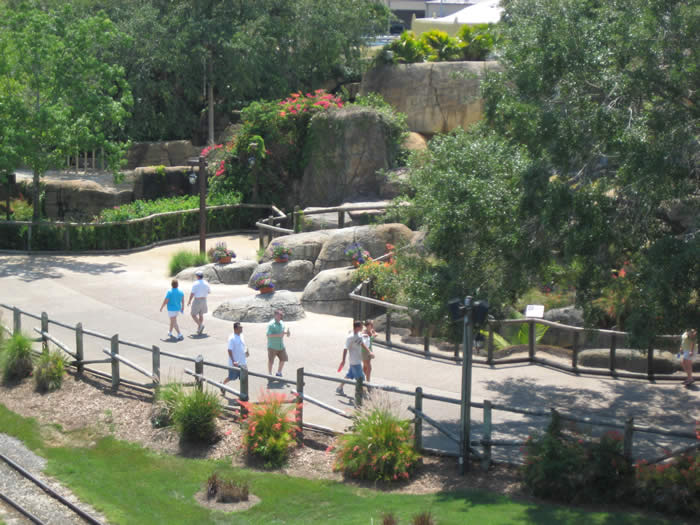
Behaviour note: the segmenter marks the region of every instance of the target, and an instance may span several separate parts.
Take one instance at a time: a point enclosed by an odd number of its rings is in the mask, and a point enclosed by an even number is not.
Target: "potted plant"
[[[272,248],[272,255],[275,261],[279,263],[287,263],[292,253],[290,249],[284,246],[279,243],[273,243]]]
[[[236,253],[228,249],[225,242],[218,242],[215,246],[208,251],[209,260],[214,263],[223,264],[230,263],[232,259],[236,257]]]
[[[256,290],[260,292],[260,294],[266,294],[274,292],[274,283],[268,273],[258,273],[253,276],[252,286]]]
[[[351,259],[353,266],[357,267],[366,262],[371,260],[371,257],[368,251],[363,249],[360,245],[356,243],[352,243],[345,251],[345,255]]]

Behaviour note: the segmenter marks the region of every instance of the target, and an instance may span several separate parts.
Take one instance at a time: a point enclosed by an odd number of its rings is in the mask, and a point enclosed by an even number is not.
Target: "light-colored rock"
[[[409,132],[405,139],[402,146],[410,151],[423,151],[427,149],[427,141],[425,137],[419,133],[415,132]]]
[[[615,363],[616,369],[640,373],[647,373],[647,354],[636,350],[624,349],[617,349]],[[580,351],[578,361],[580,366],[596,368],[608,368],[609,364],[609,350],[605,349],[592,349]],[[671,374],[681,369],[680,361],[674,358],[673,353],[666,351],[655,351],[653,360],[654,372],[657,374]]]
[[[44,179],[43,183],[45,192],[44,207],[47,217],[55,219],[90,220],[106,208],[110,208],[131,202],[134,194],[131,190],[106,187],[92,180],[60,180]]]
[[[332,235],[323,246],[315,263],[315,272],[318,273],[331,268],[341,268],[351,264],[351,259],[345,255],[345,251],[352,243],[356,243],[369,252],[372,257],[378,257],[386,253],[386,244],[400,245],[407,243],[412,239],[413,233],[407,226],[400,224],[384,224],[376,226],[360,226],[335,230]]]
[[[337,205],[346,200],[357,197],[375,198],[378,192],[377,171],[390,168],[393,164],[396,153],[389,142],[389,123],[382,114],[371,108],[354,106],[317,114],[311,120],[309,133],[314,143],[301,183],[299,197],[302,206],[313,205]]]
[[[302,296],[301,303],[305,310],[317,313],[351,317],[353,313],[353,302],[348,296],[354,287],[352,280],[354,269],[346,268],[336,268],[324,271],[315,276],[307,285]]]
[[[584,327],[583,311],[572,306],[565,307],[547,310],[542,317],[546,320],[569,326]],[[550,327],[539,342],[544,345],[549,345],[569,348],[573,346],[574,331],[559,329]],[[601,345],[606,343],[600,342]]]
[[[274,310],[281,309],[284,313],[284,319],[288,321],[295,321],[305,317],[305,312],[297,297],[293,292],[282,290],[267,294],[258,294],[248,297],[243,297],[224,302],[217,307],[213,314],[217,318],[231,321],[261,323],[269,322],[273,317]]]
[[[314,267],[313,263],[307,260],[291,260],[284,263],[279,263],[272,261],[259,264],[250,277],[248,283],[249,287],[253,288],[252,284],[253,276],[262,273],[268,274],[272,279],[275,285],[275,290],[282,290],[303,291],[307,284],[314,277]]]
[[[192,145],[190,141],[181,140],[179,141],[157,142],[138,142],[133,144],[129,149],[127,153],[127,164],[126,169],[132,169],[144,166],[180,166],[187,165],[187,160],[198,155],[201,149]]]
[[[447,132],[459,127],[466,128],[483,117],[483,101],[480,95],[480,82],[486,71],[498,70],[502,67],[495,61],[486,62],[457,62],[423,63],[381,66],[368,71],[363,77],[360,91],[362,95],[374,92],[378,93],[398,111],[407,114],[407,125],[411,131],[429,135]]]
[[[306,232],[311,231],[316,231],[320,230],[333,229],[337,228],[339,223],[338,218],[338,212],[323,213],[317,214],[311,214],[307,213],[320,209],[319,207],[307,207],[303,209],[304,214],[303,219],[302,230]],[[353,225],[351,217],[345,212],[344,219],[344,223],[347,227]]]
[[[272,254],[273,244],[279,244],[291,250],[290,260],[306,260],[315,263],[323,245],[331,235],[333,230],[321,230],[288,235],[275,238],[273,242],[269,244],[263,256],[263,261],[266,262],[273,259]]]
[[[247,284],[257,265],[255,261],[240,259],[227,264],[210,264],[200,267],[187,268],[178,273],[176,279],[184,281],[195,281],[195,272],[200,269],[203,271],[205,280],[212,284],[226,284],[230,285]]]

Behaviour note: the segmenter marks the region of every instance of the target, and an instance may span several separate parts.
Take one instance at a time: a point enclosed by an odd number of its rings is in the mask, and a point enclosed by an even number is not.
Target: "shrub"
[[[172,418],[183,440],[208,443],[213,441],[216,435],[216,418],[221,414],[221,408],[219,397],[211,391],[195,389],[190,392],[181,396],[175,405]]]
[[[646,507],[657,511],[696,516],[700,513],[700,452],[696,451],[695,453],[685,454],[667,463],[662,464],[650,465],[643,461],[635,464],[636,486],[636,502]]]
[[[413,525],[434,525],[435,521],[430,511],[426,511],[415,516],[412,521]]]
[[[630,489],[632,470],[629,461],[623,456],[622,445],[622,436],[616,432],[609,432],[596,441],[584,441],[581,436],[573,432],[564,433],[562,429],[559,416],[555,414],[545,434],[537,438],[528,438],[525,448],[526,459],[523,472],[525,484],[535,496],[556,501],[580,503],[598,501],[617,501],[627,495]]]
[[[423,62],[431,50],[424,40],[420,39],[411,31],[406,31],[401,34],[399,38],[387,45],[385,49],[392,52],[393,55],[391,61],[395,63],[410,63]],[[386,53],[380,53],[379,56],[386,56]]]
[[[457,37],[464,60],[473,61],[484,61],[493,50],[496,43],[495,28],[493,24],[477,24],[472,26],[468,25],[463,26],[458,32]]]
[[[429,50],[427,54],[427,60],[433,62],[456,60],[461,57],[461,49],[457,39],[451,37],[444,31],[434,29],[421,34],[420,40],[423,41]]]
[[[393,302],[397,301],[399,289],[395,259],[392,257],[385,261],[381,261],[371,260],[359,266],[352,276],[353,283],[359,283],[369,279],[371,285],[371,295],[376,298],[384,301]]]
[[[41,354],[36,367],[34,376],[37,388],[41,392],[47,392],[56,390],[61,387],[63,378],[65,371],[65,358],[58,350],[51,352],[45,352]]]
[[[207,499],[216,498],[216,502],[227,503],[233,503],[241,501],[248,501],[249,497],[249,487],[247,483],[224,477],[217,473],[213,473],[207,481]]]
[[[171,256],[169,263],[169,271],[171,276],[174,276],[181,271],[190,267],[206,265],[209,262],[206,254],[202,254],[198,252],[184,250],[180,250]]]
[[[353,264],[358,266],[363,264],[372,259],[369,252],[363,248],[360,244],[352,242],[346,249],[344,253],[346,257],[350,258]]]
[[[3,350],[0,356],[0,369],[2,369],[2,378],[4,383],[8,383],[18,381],[31,375],[33,367],[32,346],[31,339],[22,334],[15,334],[3,343]]]
[[[340,471],[349,476],[361,479],[390,481],[408,479],[420,458],[413,446],[413,436],[410,421],[400,419],[397,411],[386,396],[375,395],[361,408],[355,412],[352,432],[339,437],[335,457],[334,470]]]
[[[173,414],[185,395],[183,387],[181,383],[170,382],[162,386],[157,390],[156,399],[153,410],[151,412],[151,422],[154,427],[159,428],[170,426],[173,422]]]
[[[243,444],[246,451],[250,454],[263,459],[267,468],[279,467],[285,462],[291,449],[295,446],[295,438],[298,431],[298,426],[296,420],[296,407],[286,402],[287,398],[284,394],[267,391],[263,391],[260,403],[241,402],[247,413],[244,422],[245,430]]]

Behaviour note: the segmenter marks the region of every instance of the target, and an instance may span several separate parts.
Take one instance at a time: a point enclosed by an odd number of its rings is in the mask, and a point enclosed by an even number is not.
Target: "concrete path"
[[[186,340],[179,342],[167,342],[167,316],[158,310],[171,281],[166,269],[170,255],[180,249],[198,250],[197,240],[160,247],[128,255],[83,256],[65,255],[0,255],[0,302],[37,314],[46,310],[50,318],[72,325],[82,321],[84,327],[108,335],[118,334],[123,339],[194,357],[200,354],[208,361],[226,364],[226,341],[232,330],[231,323],[206,316],[206,337],[193,337],[195,324],[187,314],[179,320]],[[691,432],[700,416],[700,396],[698,389],[688,390],[676,384],[577,376],[534,365],[512,365],[493,368],[476,364],[473,373],[473,402],[486,400],[513,407],[546,410],[551,407],[577,415],[621,422],[630,417],[635,417],[635,424]],[[298,366],[307,371],[336,377],[344,338],[351,326],[351,319],[308,313],[305,319],[289,323],[292,335],[288,342],[290,360],[284,371],[286,379],[295,379]],[[425,359],[378,348],[374,366],[373,382],[412,390],[421,385],[425,392],[455,398],[460,398],[461,367],[456,365]],[[545,427],[546,420],[503,412],[494,412],[495,439],[519,439]],[[250,370],[266,372],[266,345],[264,324],[244,324],[244,335],[251,350]],[[309,378],[305,387],[306,393],[344,410],[352,411],[352,399],[335,395],[335,383]],[[635,435],[635,455],[654,458],[663,447],[686,445],[690,443],[642,433]],[[458,434],[459,406],[426,400],[423,410]],[[307,403],[305,410],[306,421],[342,430],[349,421]],[[209,303],[211,313],[221,301],[257,293],[245,286],[213,285]],[[255,259],[257,236],[238,235],[222,238],[243,259]],[[163,380],[181,378],[185,368],[191,365],[164,357],[161,366]],[[123,347],[120,353],[147,369],[151,367],[151,353]],[[425,424],[425,445],[434,448],[456,448]],[[86,356],[90,359],[105,358],[101,351],[109,343],[95,338],[86,338]],[[495,458],[517,460],[521,456],[517,447],[494,449]],[[73,346],[74,336],[70,331],[52,325],[49,331],[69,346]],[[474,438],[480,437],[482,412],[473,408]],[[414,403],[411,397],[391,394],[391,399],[404,408]],[[267,383],[251,378],[250,391],[254,397]],[[136,381],[146,381],[136,372],[122,366],[123,376]],[[3,325],[12,325],[11,312],[0,308]],[[221,379],[225,374],[220,370],[205,369],[205,376]],[[24,329],[30,329],[40,323],[24,317]],[[182,289],[188,296],[191,283],[181,283]],[[291,387],[273,383],[272,387],[289,391]],[[607,429],[581,428],[596,434]],[[109,371],[109,365],[94,365],[99,369]]]

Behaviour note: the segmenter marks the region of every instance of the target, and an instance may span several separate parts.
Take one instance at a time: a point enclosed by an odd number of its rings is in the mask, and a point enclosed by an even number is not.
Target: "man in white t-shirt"
[[[228,357],[228,367],[247,368],[247,358],[249,355],[242,333],[243,328],[239,322],[234,322],[234,333],[229,336],[227,349]],[[230,369],[227,378],[223,379],[223,384],[227,384],[229,381],[238,379],[241,376],[239,371]],[[222,388],[221,392],[223,396],[225,392]]]
[[[188,302],[188,307],[191,303],[191,315],[197,326],[197,334],[202,335],[204,328],[203,319],[203,315],[208,312],[207,303],[207,297],[210,292],[210,286],[203,277],[203,271],[198,269],[195,273],[197,279],[192,287]]]
[[[346,339],[343,351],[342,359],[338,371],[342,370],[345,364],[346,358],[349,354],[349,368],[345,378],[350,379],[365,378],[362,367],[362,361],[363,349],[372,359],[375,356],[365,343],[360,333],[363,328],[362,321],[353,321],[353,331]],[[343,385],[342,382],[336,390],[337,395],[344,395]]]

